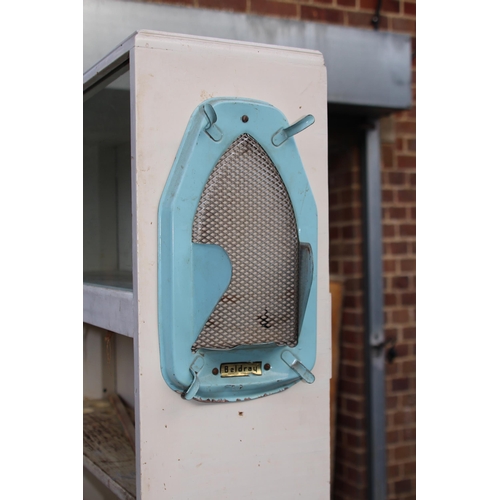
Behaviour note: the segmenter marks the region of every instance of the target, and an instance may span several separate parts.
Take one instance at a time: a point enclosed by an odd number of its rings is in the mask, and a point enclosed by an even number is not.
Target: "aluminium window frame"
[[[84,102],[103,89],[113,80],[129,71],[130,97],[130,116],[131,128],[130,132],[131,148],[131,162],[130,171],[131,175],[132,223],[132,290],[83,282],[83,322],[95,326],[106,329],[131,338],[137,338],[137,259],[135,242],[137,236],[136,217],[135,168],[135,80],[133,76],[132,56],[137,31],[125,40],[106,56],[84,73],[83,78],[83,98]]]

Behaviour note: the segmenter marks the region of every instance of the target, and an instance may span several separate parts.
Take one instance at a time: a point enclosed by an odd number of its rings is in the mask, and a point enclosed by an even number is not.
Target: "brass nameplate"
[[[225,363],[220,365],[220,371],[221,377],[236,377],[249,376],[250,374],[257,375],[262,375],[261,362],[246,362],[244,363]]]

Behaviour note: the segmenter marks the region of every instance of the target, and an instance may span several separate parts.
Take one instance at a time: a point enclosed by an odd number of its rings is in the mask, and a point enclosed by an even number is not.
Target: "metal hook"
[[[191,400],[195,396],[199,389],[200,383],[198,376],[198,374],[204,366],[204,360],[202,356],[197,356],[192,363],[190,367],[190,370],[193,375],[193,380],[191,384],[187,390],[182,396],[185,400]]]
[[[291,368],[298,373],[298,374],[303,380],[309,384],[311,384],[315,381],[315,377],[296,357],[291,351],[284,350],[281,355],[282,360]]]
[[[203,109],[208,121],[208,126],[205,128],[205,132],[216,142],[218,142],[222,139],[223,135],[221,131],[215,124],[217,120],[217,115],[212,105],[208,104],[203,105]]]
[[[313,115],[307,115],[292,125],[286,128],[281,128],[274,134],[272,138],[272,142],[275,146],[279,146],[283,143],[289,138],[304,130],[310,126],[316,121]]]

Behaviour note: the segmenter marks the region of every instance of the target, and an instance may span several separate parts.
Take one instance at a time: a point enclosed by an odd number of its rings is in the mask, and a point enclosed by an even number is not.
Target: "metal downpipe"
[[[385,359],[383,273],[382,246],[381,170],[380,165],[380,143],[379,120],[372,120],[364,130],[361,150],[362,164],[363,247],[364,283],[365,360],[367,415],[367,449],[368,500],[385,500],[387,496],[386,485],[386,441],[385,388]]]

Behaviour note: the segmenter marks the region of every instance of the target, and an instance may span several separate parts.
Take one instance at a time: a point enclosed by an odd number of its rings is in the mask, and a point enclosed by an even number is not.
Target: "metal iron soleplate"
[[[261,146],[249,134],[241,134],[222,156],[210,175],[203,192],[194,219],[192,237],[194,243],[213,244],[221,246],[228,253],[232,267],[232,275],[230,285],[216,306],[192,347],[192,352],[202,348],[229,349],[237,346],[274,343],[280,346],[295,346],[297,342],[298,318],[299,246],[296,220],[287,190],[274,164]]]

